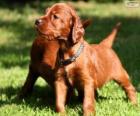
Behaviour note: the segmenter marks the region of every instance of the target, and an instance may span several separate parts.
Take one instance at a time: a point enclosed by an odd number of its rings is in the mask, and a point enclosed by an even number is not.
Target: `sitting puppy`
[[[136,104],[136,93],[135,89],[129,80],[129,76],[126,71],[123,67],[118,57],[111,47],[112,47],[113,37],[114,35],[112,33],[109,37],[98,44],[89,44],[83,39],[84,33],[84,29],[81,22],[79,17],[76,13],[74,9],[68,5],[64,3],[58,3],[49,8],[45,16],[40,19],[41,24],[38,27],[39,32],[45,37],[52,41],[58,40],[59,46],[60,46],[59,51],[54,49],[53,52],[58,52],[57,62],[55,72],[55,84],[54,84],[56,96],[56,112],[64,112],[65,110],[64,106],[66,101],[66,97],[68,92],[70,88],[76,88],[81,95],[83,95],[83,107],[84,115],[88,115],[95,111],[95,104],[94,93],[96,89],[102,87],[107,81],[114,80],[123,87],[129,98],[133,104]],[[112,32],[115,34],[118,28],[119,23]],[[43,70],[47,70],[47,68],[43,66]],[[40,26],[44,24],[46,26]]]

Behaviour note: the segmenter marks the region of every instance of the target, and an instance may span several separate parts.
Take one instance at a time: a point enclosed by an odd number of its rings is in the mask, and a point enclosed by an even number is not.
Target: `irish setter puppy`
[[[96,89],[102,87],[107,81],[114,80],[123,87],[129,98],[133,104],[136,104],[136,93],[135,89],[129,80],[129,76],[126,71],[123,67],[117,55],[112,48],[112,43],[118,28],[119,24],[115,27],[110,36],[98,44],[88,44],[84,39],[84,29],[81,22],[79,17],[76,13],[74,9],[68,5],[64,3],[57,3],[47,10],[46,15],[39,20],[40,23],[40,27],[38,27],[39,32],[45,37],[53,42],[53,41],[57,40],[60,46],[59,50],[54,48],[53,52],[58,52],[57,62],[55,72],[55,82],[54,87],[55,85],[56,101],[56,112],[64,112],[65,110],[64,105],[65,107],[66,97],[68,92],[70,88],[76,88],[81,96],[83,96],[83,107],[84,115],[88,115],[95,111],[95,104],[94,93]],[[47,70],[47,67],[43,67],[42,71],[43,70]],[[41,25],[46,25],[42,27]],[[49,60],[51,63],[53,62]]]
[[[46,24],[45,26],[44,23],[42,23],[40,19],[35,21],[35,25],[39,33],[37,37],[34,41],[31,48],[30,57],[31,61],[30,62],[29,70],[27,78],[18,96],[19,98],[23,98],[25,97],[32,92],[33,87],[38,77],[41,76],[53,89],[54,87],[54,80],[55,80],[54,76],[55,72],[54,72],[56,60],[57,54],[57,52],[59,48],[59,44],[57,40],[49,41],[48,38],[46,40],[46,36],[38,30],[44,28],[45,28]],[[84,28],[85,28],[92,22],[89,20],[84,20],[82,23]],[[45,18],[45,15],[44,16]]]

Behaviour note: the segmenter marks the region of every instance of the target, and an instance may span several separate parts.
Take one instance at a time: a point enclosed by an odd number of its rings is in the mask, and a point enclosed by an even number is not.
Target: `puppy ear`
[[[73,25],[72,30],[72,41],[74,44],[78,42],[84,35],[85,30],[84,29],[81,21],[79,17],[74,10],[71,10],[72,16],[72,27]]]

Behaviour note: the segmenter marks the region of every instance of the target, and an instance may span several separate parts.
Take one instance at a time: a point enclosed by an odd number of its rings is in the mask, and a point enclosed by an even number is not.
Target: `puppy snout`
[[[35,25],[40,25],[42,22],[42,20],[40,19],[36,19],[35,21]]]

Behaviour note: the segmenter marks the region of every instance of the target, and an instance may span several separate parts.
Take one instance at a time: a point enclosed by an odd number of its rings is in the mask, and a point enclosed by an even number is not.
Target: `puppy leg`
[[[93,83],[89,82],[86,84],[85,83],[84,89],[84,93],[83,106],[84,116],[86,116],[95,115],[95,111],[94,107],[95,103],[94,94],[94,90]]]
[[[64,82],[65,81],[56,81],[55,84],[56,100],[56,112],[63,112],[61,113],[65,112],[65,104],[66,100],[67,88]]]
[[[21,99],[28,96],[30,94],[31,94],[34,84],[36,81],[38,77],[38,74],[33,70],[31,66],[29,68],[29,72],[26,80],[18,96],[19,99]]]
[[[85,93],[81,90],[78,90],[78,100],[81,102],[83,102],[84,94]],[[99,96],[98,94],[98,91],[96,89],[94,92],[94,96],[97,101]]]
[[[63,69],[61,70],[62,69],[58,70],[57,74],[56,72],[55,88],[56,103],[56,112],[61,112],[61,113],[65,112],[65,106],[67,94],[67,86],[65,80],[65,78],[63,74]]]
[[[121,76],[116,78],[115,77],[115,81],[123,87],[128,97],[133,104],[137,104],[136,95],[136,91],[134,87],[131,83],[129,79],[129,76],[125,70],[123,70],[123,72]]]

